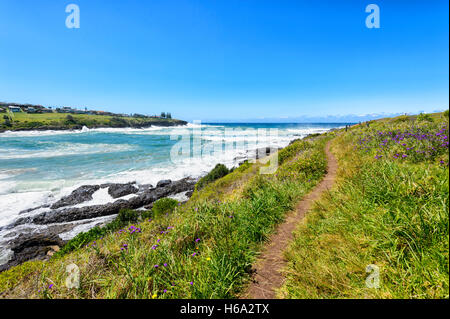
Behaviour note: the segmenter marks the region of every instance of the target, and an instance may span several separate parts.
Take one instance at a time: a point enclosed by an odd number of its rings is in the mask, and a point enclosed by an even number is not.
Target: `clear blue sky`
[[[449,90],[449,30],[448,1],[390,1],[369,0],[365,1],[235,0],[129,0],[125,1],[75,0],[0,0],[0,101],[87,107],[117,112],[152,114],[170,110],[176,118],[211,120],[249,119],[327,115],[430,111],[448,108]],[[381,29],[367,29],[365,6],[371,3],[379,4],[381,12]],[[71,3],[79,4],[81,14],[81,29],[67,29],[65,7]]]

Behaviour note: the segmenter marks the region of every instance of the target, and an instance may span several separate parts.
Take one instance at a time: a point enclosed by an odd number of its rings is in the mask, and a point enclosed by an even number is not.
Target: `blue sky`
[[[64,1],[0,0],[0,101],[85,107],[116,112],[154,114],[169,110],[175,117],[190,120],[220,121],[269,119],[286,121],[304,116],[312,116],[430,111],[448,108],[449,90],[449,30],[448,1],[377,1],[223,0],[133,0],[121,1],[80,0]],[[65,25],[67,14],[64,7],[71,3],[79,4],[81,16],[80,29],[68,29]],[[367,29],[365,6],[375,2],[380,8],[381,29]]]

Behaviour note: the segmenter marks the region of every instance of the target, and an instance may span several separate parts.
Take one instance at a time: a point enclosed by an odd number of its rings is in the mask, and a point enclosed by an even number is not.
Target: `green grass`
[[[11,126],[7,126],[4,118],[2,117],[7,113],[0,113],[0,130],[35,129],[55,128],[66,129],[79,128],[85,126],[89,128],[98,127],[120,127],[147,126],[153,123],[180,123],[180,121],[173,119],[145,118],[135,117],[127,117],[100,115],[78,114],[51,113],[35,114],[30,114],[23,112],[11,113],[13,118]]]
[[[59,251],[54,254],[53,258],[59,258],[73,251],[81,248],[84,246],[91,244],[91,245],[96,243],[96,241],[116,231],[118,231],[122,228],[133,222],[134,223],[147,218],[151,216],[151,212],[140,212],[133,210],[125,209],[121,209],[114,220],[103,227],[96,226],[88,231],[80,233],[66,243]]]
[[[258,171],[262,164],[245,164],[224,177],[210,183],[195,194],[187,204],[176,207],[172,213],[159,215],[149,220],[132,225],[141,231],[114,231],[86,245],[83,236],[80,248],[47,262],[24,282],[16,277],[12,283],[10,273],[29,267],[26,263],[0,274],[0,290],[7,297],[48,298],[232,298],[238,294],[248,279],[251,266],[265,241],[278,223],[282,222],[286,213],[291,210],[299,199],[316,185],[325,173],[326,165],[324,154],[325,136],[315,141],[299,141],[280,152],[283,162],[274,175],[259,175]],[[80,288],[70,290],[64,286],[66,276],[65,267],[73,262],[80,268],[81,280]],[[222,190],[211,196],[211,189]],[[306,171],[298,171],[303,166]]]
[[[357,126],[348,132],[341,135],[333,141],[333,148],[340,165],[337,186],[318,203],[297,230],[295,239],[286,253],[289,264],[285,271],[287,281],[278,294],[284,298],[449,298],[449,292],[449,192],[448,147],[439,146],[445,138],[437,139],[436,135],[443,126],[447,128],[444,133],[448,138],[448,116],[435,114],[429,117],[401,117],[389,120],[378,121],[369,127]],[[381,132],[401,132],[419,130],[431,136],[423,141],[408,137],[397,143],[389,141],[385,147],[380,147],[386,136],[378,137]],[[366,267],[371,264],[378,265],[380,273],[380,289],[366,287]],[[396,157],[396,153],[408,155]]]

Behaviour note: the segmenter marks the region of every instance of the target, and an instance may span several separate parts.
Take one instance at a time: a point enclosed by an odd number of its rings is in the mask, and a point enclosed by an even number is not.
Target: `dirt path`
[[[282,286],[284,278],[281,272],[286,263],[283,254],[294,237],[293,232],[298,224],[310,209],[314,201],[318,199],[321,195],[332,187],[336,176],[337,168],[337,162],[334,156],[330,151],[330,142],[328,142],[325,149],[327,158],[327,173],[322,181],[297,204],[296,208],[292,213],[288,215],[286,220],[283,224],[279,225],[275,233],[273,234],[261,255],[253,267],[256,271],[253,280],[241,297],[251,299],[275,299],[275,290]]]

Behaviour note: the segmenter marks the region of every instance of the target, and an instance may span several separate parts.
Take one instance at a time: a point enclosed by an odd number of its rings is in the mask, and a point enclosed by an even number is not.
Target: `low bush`
[[[72,124],[76,124],[77,122],[73,116],[69,114],[70,115],[67,115],[65,120],[65,124],[69,125]]]
[[[178,201],[174,199],[170,198],[162,198],[154,202],[152,210],[152,216],[157,217],[165,214],[172,213],[177,205],[178,205]]]
[[[422,113],[417,116],[417,121],[420,122],[433,122],[433,120],[431,116],[428,114]]]
[[[196,189],[199,190],[203,188],[208,184],[226,175],[230,172],[228,168],[225,165],[221,164],[217,164],[208,174],[200,179],[196,185]]]

